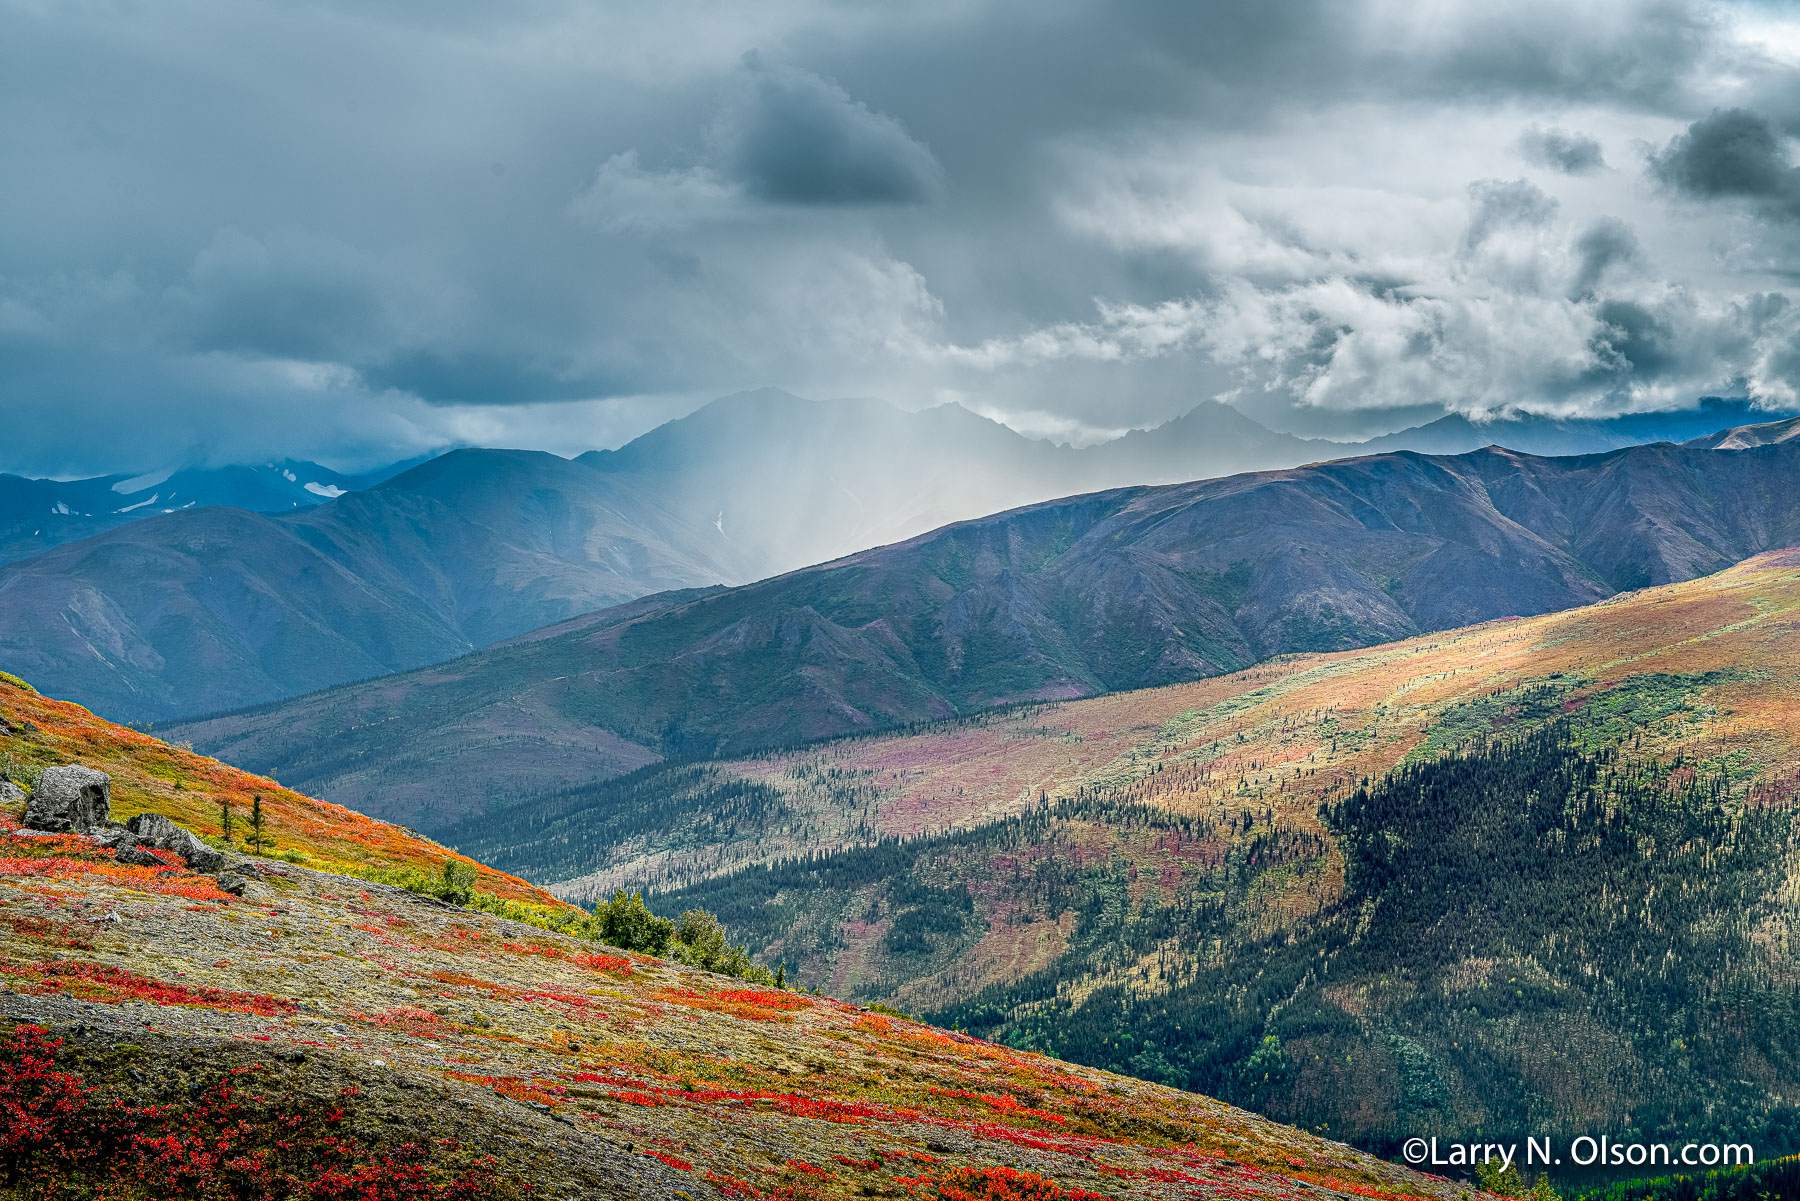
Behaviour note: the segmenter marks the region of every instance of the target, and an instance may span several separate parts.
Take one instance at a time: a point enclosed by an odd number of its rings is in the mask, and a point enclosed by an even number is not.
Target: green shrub
[[[439,874],[428,874],[415,868],[360,870],[357,876],[525,924],[658,957],[764,985],[778,985],[777,974],[753,961],[744,946],[733,944],[716,916],[702,909],[689,909],[676,921],[654,914],[639,893],[617,889],[610,900],[596,904],[592,913],[509,900],[478,891],[476,868],[462,860],[447,860]],[[785,987],[785,971],[779,981]]]
[[[44,771],[43,767],[21,763],[10,751],[0,755],[0,780],[9,780],[28,791],[34,791]]]
[[[621,948],[661,956],[666,954],[676,931],[676,922],[654,915],[645,904],[640,893],[616,889],[611,900],[595,905],[594,914],[601,940]]]
[[[767,969],[754,963],[744,946],[731,943],[722,924],[714,914],[704,909],[690,909],[683,912],[674,924],[674,938],[667,957],[684,964],[764,984],[775,984],[778,977]],[[785,987],[785,972],[781,972],[781,983]]]
[[[1487,1160],[1477,1164],[1477,1180],[1483,1190],[1495,1196],[1506,1198],[1518,1198],[1524,1201],[1560,1201],[1559,1195],[1549,1183],[1546,1177],[1541,1176],[1529,1184],[1517,1167],[1510,1164],[1503,1166],[1493,1161]]]

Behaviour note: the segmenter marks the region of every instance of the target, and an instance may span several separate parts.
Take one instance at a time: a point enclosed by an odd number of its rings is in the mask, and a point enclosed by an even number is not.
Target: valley
[[[1791,819],[1800,777],[1791,713],[1800,678],[1800,552],[1775,552],[1703,579],[1637,591],[1585,608],[1431,634],[1362,651],[1287,656],[1217,679],[1075,701],[1016,706],[945,723],[757,756],[654,767],[447,832],[445,840],[578,899],[643,886],[661,908],[709,907],[768,961],[837,993],[936,1016],[1009,1043],[1216,1093],[1269,1114],[1377,1148],[1414,1131],[1622,1128],[1670,1132],[1705,1119],[1774,1148],[1795,1142],[1793,888],[1800,871]]]

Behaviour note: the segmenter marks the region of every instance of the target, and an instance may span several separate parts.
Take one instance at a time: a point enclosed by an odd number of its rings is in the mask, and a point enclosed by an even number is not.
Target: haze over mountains
[[[727,754],[939,718],[1006,703],[1070,698],[1214,675],[1287,652],[1344,649],[1497,617],[1564,609],[1645,585],[1694,578],[1764,550],[1800,543],[1800,443],[1724,451],[1656,444],[1585,457],[1541,458],[1493,448],[1451,458],[1398,453],[1181,485],[1125,489],[1067,498],[943,528],[904,542],[738,588],[642,599],[435,667],[166,730],[227,759],[372,813],[434,830],[491,804],[617,773],[663,757]]]
[[[595,451],[571,461],[536,452],[463,449],[416,466],[349,478],[305,463],[63,483],[0,477],[0,520],[19,555],[65,543],[0,569],[0,645],[47,687],[121,720],[157,720],[240,707],[440,661],[563,619],[664,590],[747,583],[991,512],[1106,487],[1177,481],[1330,458],[1358,448],[1271,432],[1225,405],[1209,402],[1163,427],[1080,450],[1031,439],[954,405],[908,413],[876,401],[811,402],[768,388],[720,400],[612,451]],[[1388,438],[1462,450],[1499,436],[1521,444],[1604,448],[1645,436],[1712,431],[1751,412],[1743,402],[1709,401],[1687,413],[1581,422],[1522,419],[1482,428],[1454,418]]]

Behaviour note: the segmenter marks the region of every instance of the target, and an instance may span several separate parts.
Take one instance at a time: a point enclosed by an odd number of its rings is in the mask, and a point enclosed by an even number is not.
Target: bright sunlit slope
[[[111,777],[112,817],[120,822],[142,812],[160,813],[202,837],[217,840],[222,834],[226,808],[233,812],[237,839],[242,840],[256,799],[260,798],[269,850],[292,861],[329,871],[355,873],[440,872],[446,859],[470,862],[409,830],[292,791],[272,782],[100,718],[78,705],[42,696],[18,677],[0,671],[0,777],[27,784],[42,768],[72,763],[104,771]],[[481,891],[527,904],[560,905],[552,897],[517,879],[472,863]]]

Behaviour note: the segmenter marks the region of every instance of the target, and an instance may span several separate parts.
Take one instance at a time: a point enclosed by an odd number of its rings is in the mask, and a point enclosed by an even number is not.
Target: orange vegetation
[[[140,732],[105,721],[77,704],[45,698],[0,672],[0,714],[17,728],[0,746],[22,764],[37,767],[74,762],[108,772],[112,779],[114,817],[122,821],[140,812],[155,811],[205,837],[222,835],[221,804],[229,806],[235,814],[235,832],[241,841],[254,798],[260,795],[269,838],[276,853],[291,852],[323,870],[398,870],[408,868],[435,874],[447,859],[466,859],[412,832],[306,796]],[[481,890],[512,900],[556,905],[554,898],[519,879],[475,863]]]

